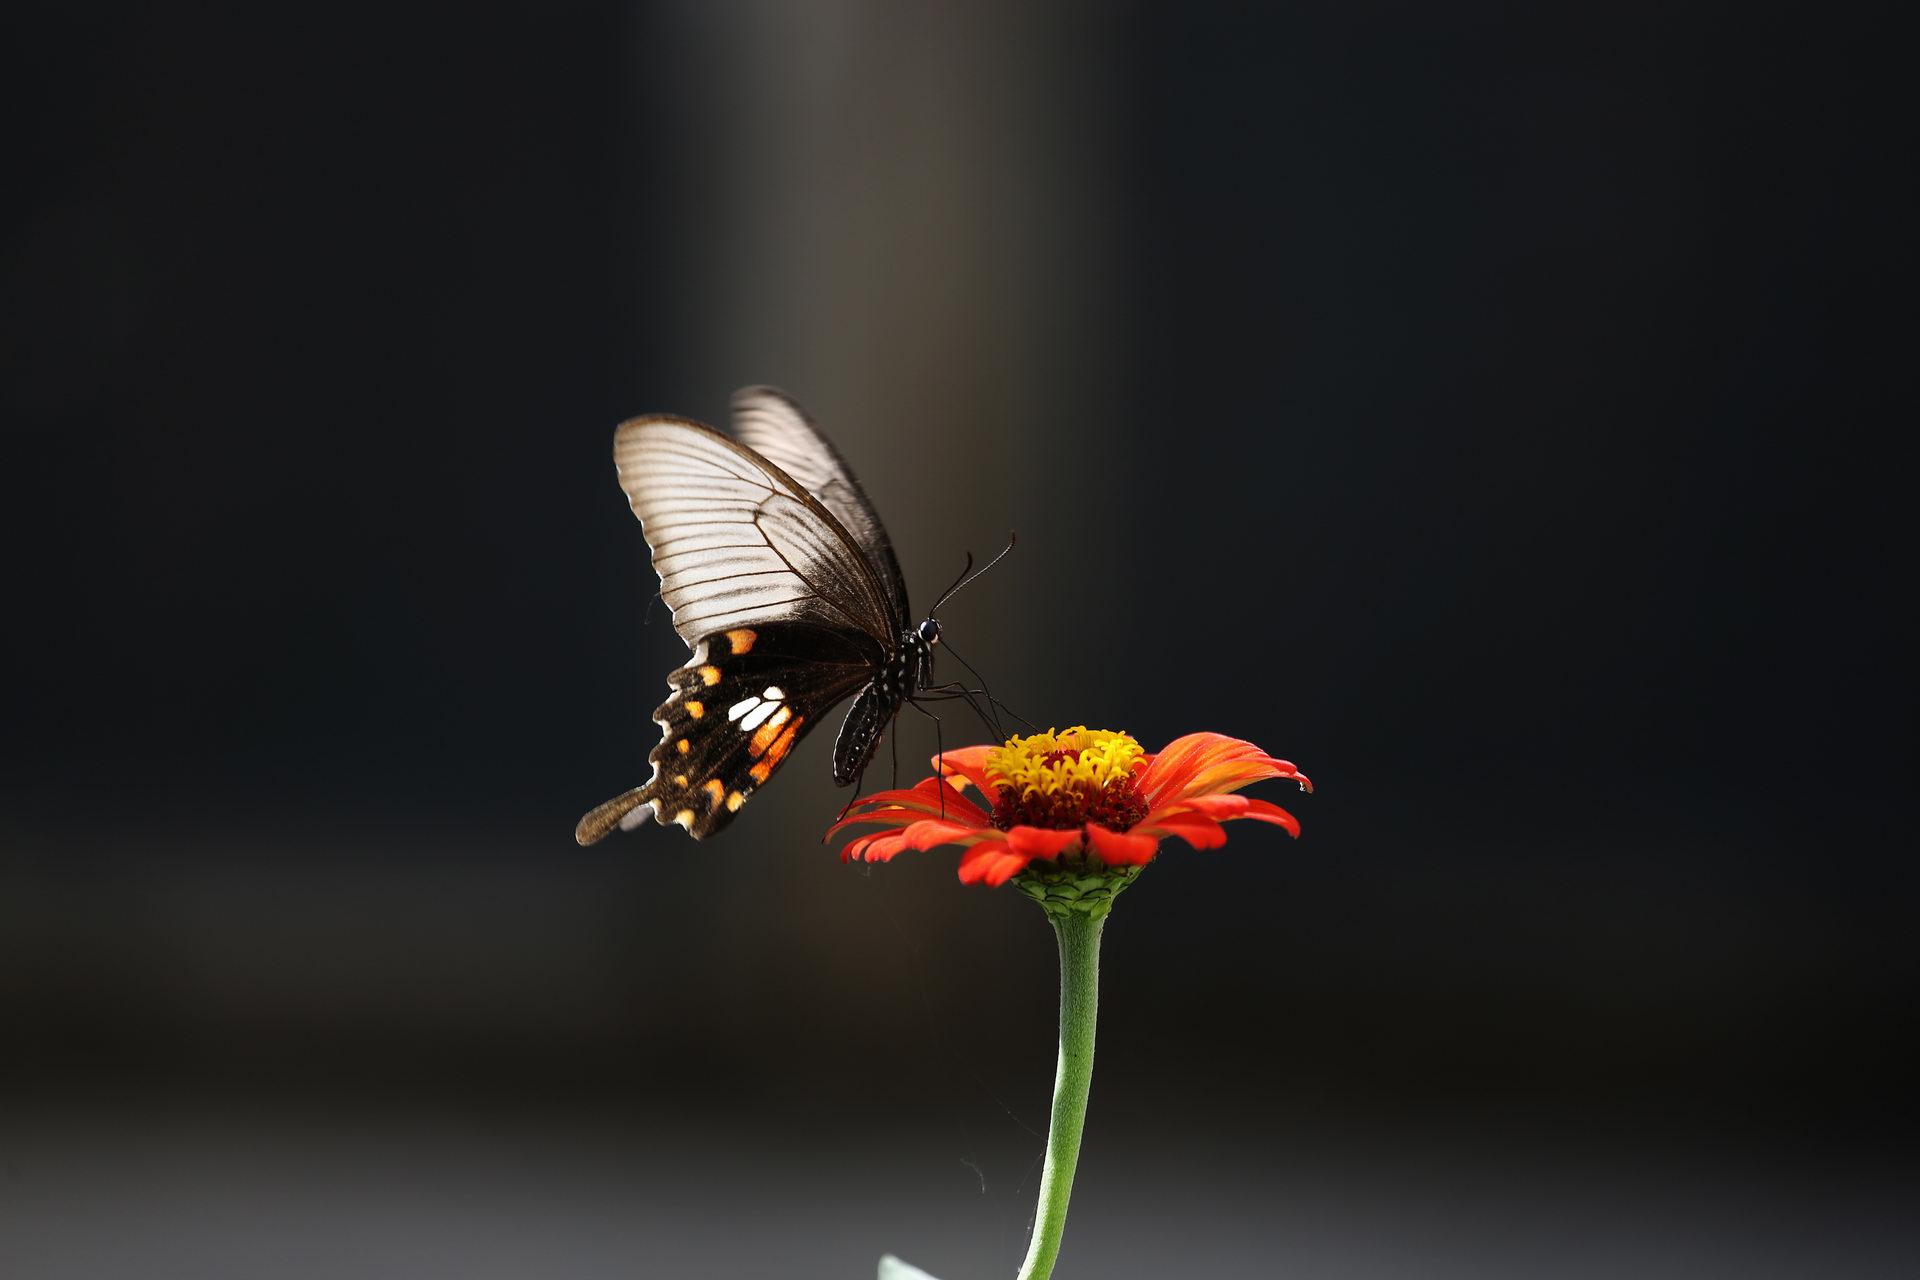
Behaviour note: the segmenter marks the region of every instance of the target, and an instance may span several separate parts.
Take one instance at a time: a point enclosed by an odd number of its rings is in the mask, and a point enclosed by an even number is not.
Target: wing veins
[[[738,615],[745,626],[761,611],[795,603],[833,627],[845,626],[889,652],[897,641],[889,595],[864,550],[835,513],[775,463],[707,426],[685,419],[659,416],[630,420],[616,431],[615,458],[631,505],[642,520],[677,630],[692,649],[699,638],[695,622]],[[788,574],[812,594],[778,601],[754,600],[752,590],[727,594],[710,589],[732,578],[779,576],[780,570],[748,570],[699,579],[680,578],[662,548],[684,538],[724,536],[724,529],[753,527]],[[797,504],[806,514],[781,535],[798,539],[793,550],[813,547],[821,559],[813,573],[801,571],[761,521],[769,503],[782,499]],[[709,550],[761,550],[756,544],[723,544],[708,548],[692,547],[680,555]],[[832,593],[822,592],[818,568],[833,568]],[[730,611],[712,607],[720,599],[735,600]]]

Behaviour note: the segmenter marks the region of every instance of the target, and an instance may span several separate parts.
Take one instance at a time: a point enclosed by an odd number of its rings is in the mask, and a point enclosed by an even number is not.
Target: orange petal
[[[958,876],[962,883],[983,883],[996,888],[1024,868],[1030,859],[1013,852],[1005,841],[986,841],[973,846],[963,855],[958,870]]]
[[[1158,840],[1148,836],[1118,833],[1096,823],[1087,823],[1086,832],[1091,847],[1101,860],[1111,866],[1143,865],[1152,859],[1158,847]]]
[[[918,808],[926,804],[938,804],[937,779],[924,779],[910,789],[897,789],[881,791],[857,798],[851,807],[856,809],[883,806],[893,806]]]
[[[824,843],[844,829],[857,824],[868,823],[886,825],[902,828],[918,820],[921,815],[919,811],[895,807],[876,810],[865,813],[851,815],[838,821],[829,828],[822,838]]]
[[[986,810],[965,796],[948,781],[928,778],[920,784],[933,798],[934,803],[931,811],[935,816],[973,826],[988,826],[988,814]]]
[[[1062,852],[1082,843],[1084,837],[1081,828],[1061,830],[1046,829],[1017,824],[1006,833],[1007,841],[1013,851],[1029,858],[1053,860]]]
[[[1227,837],[1220,823],[1209,817],[1196,813],[1181,813],[1167,816],[1152,824],[1143,824],[1134,831],[1158,837],[1178,836],[1197,849],[1208,849],[1220,847],[1226,843]]]
[[[911,789],[886,791],[856,800],[854,811],[829,827],[823,838],[829,838],[843,828],[860,823],[893,823],[904,827],[922,815],[941,816],[944,808],[945,819],[983,828],[987,826],[987,815],[951,786],[929,777]]]
[[[1159,828],[1178,815],[1199,814],[1220,822],[1242,818],[1249,818],[1281,826],[1297,837],[1300,833],[1299,823],[1289,812],[1269,802],[1236,794],[1195,795],[1164,805],[1150,813],[1135,827],[1136,831]]]
[[[909,789],[897,789],[881,791],[857,798],[854,803],[854,807],[861,807],[885,805],[905,805],[914,804],[926,798],[928,793],[924,782]]]
[[[1201,813],[1216,819],[1226,819],[1240,814],[1250,802],[1249,798],[1238,794],[1211,794],[1191,796],[1167,804],[1149,814],[1139,825],[1149,825],[1159,817],[1168,814],[1183,812]]]
[[[922,850],[949,843],[973,844],[990,837],[991,830],[968,824],[929,818],[914,822],[903,831],[900,838],[910,847]]]
[[[842,851],[841,861],[862,860],[870,862],[886,862],[909,846],[900,833],[886,833],[882,832],[863,837],[850,842]]]
[[[1278,762],[1264,756],[1250,759],[1230,760],[1206,766],[1195,773],[1185,784],[1178,796],[1169,796],[1162,799],[1181,798],[1204,794],[1222,794],[1237,790],[1253,782],[1273,778],[1289,778],[1299,780],[1304,788],[1311,787],[1302,776]]]
[[[1247,798],[1245,810],[1232,816],[1266,822],[1283,827],[1291,836],[1298,838],[1301,833],[1300,823],[1292,814],[1279,806],[1262,800]]]
[[[1310,779],[1302,773],[1289,761],[1268,757],[1266,762],[1273,766],[1279,771],[1278,776],[1292,778],[1298,782],[1302,790],[1310,794],[1314,791],[1313,785]]]
[[[1204,767],[1227,759],[1264,755],[1253,744],[1215,733],[1203,732],[1183,736],[1175,740],[1156,756],[1140,778],[1140,786],[1149,804],[1155,806],[1184,792],[1192,778]]]
[[[988,775],[986,766],[990,755],[997,748],[981,745],[954,749],[933,758],[932,762],[936,770],[947,775],[956,775],[965,783],[971,783],[990,804],[997,787]]]
[[[1156,756],[1141,778],[1141,788],[1150,806],[1156,808],[1184,797],[1199,794],[1229,792],[1263,778],[1291,778],[1310,790],[1312,785],[1290,762],[1269,756],[1252,743],[1214,733],[1198,733],[1179,738]]]

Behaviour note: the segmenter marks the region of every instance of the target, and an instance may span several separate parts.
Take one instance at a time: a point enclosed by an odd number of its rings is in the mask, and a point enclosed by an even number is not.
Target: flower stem
[[[1084,1127],[1093,1069],[1098,993],[1098,959],[1104,916],[1077,910],[1048,911],[1057,936],[1061,968],[1059,1054],[1047,1149],[1033,1234],[1017,1280],[1047,1280],[1058,1256]]]

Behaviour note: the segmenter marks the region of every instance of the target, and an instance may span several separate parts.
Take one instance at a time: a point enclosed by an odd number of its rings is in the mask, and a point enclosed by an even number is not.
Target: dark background
[[[1911,430],[1911,140],[1889,137],[1904,85],[1885,22],[1858,8],[1298,5],[1265,8],[691,3],[395,11],[10,8],[3,48],[8,187],[0,249],[9,621],[0,811],[0,1269],[13,1276],[855,1276],[894,1249],[946,1279],[1011,1272],[1025,1244],[1052,1071],[1052,940],[1024,899],[954,884],[951,851],[847,868],[817,838],[839,807],[820,734],[722,841],[652,829],[581,851],[569,834],[580,811],[642,778],[674,639],[607,454],[613,424],[645,410],[719,420],[736,384],[784,384],[828,425],[885,514],[920,602],[1016,527],[1021,549],[944,612],[948,633],[1028,717],[1127,728],[1152,746],[1199,727],[1248,736],[1314,775],[1300,843],[1250,824],[1208,855],[1172,845],[1113,918],[1094,1109],[1061,1276],[1911,1275],[1913,1227],[1911,860],[1896,821],[1911,795],[1910,582],[1895,439]]]

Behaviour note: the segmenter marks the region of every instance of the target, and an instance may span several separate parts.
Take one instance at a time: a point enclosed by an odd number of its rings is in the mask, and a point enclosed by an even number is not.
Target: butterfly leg
[[[849,792],[849,799],[835,819],[836,822],[843,820],[859,800],[861,793],[861,786],[864,776],[864,767],[856,774]]]
[[[936,772],[941,779],[940,798],[940,819],[945,820],[944,799],[947,788],[951,784],[946,783],[944,769],[944,743],[941,717],[921,706],[917,700],[909,700],[908,704],[935,723],[937,752],[936,757]]]
[[[983,688],[965,691],[973,695],[984,697],[991,708],[1005,712],[1031,732],[1038,732],[1038,727],[1034,722],[1023,716],[983,687]],[[990,728],[1003,739],[1006,735],[996,716],[989,724]]]
[[[1006,710],[1015,719],[1019,721],[1032,732],[1038,727],[993,696],[986,681],[965,657],[954,649],[950,642],[945,642],[945,647],[974,677],[981,687],[979,691],[987,697],[990,706]],[[996,722],[990,722],[989,727],[1003,739],[1007,736]]]
[[[987,698],[992,706],[1006,712],[1010,716],[1019,722],[1031,732],[1038,732],[1038,726],[1032,721],[1021,715],[1005,703],[993,695],[987,689],[980,690]]]
[[[925,692],[944,698],[964,698],[970,695],[984,697],[991,708],[1004,711],[1032,732],[1037,730],[1037,726],[994,695],[985,686],[975,689],[967,689],[961,681],[951,681],[944,684],[932,687]],[[1007,735],[996,717],[991,717],[970,701],[988,729],[1003,740]]]
[[[992,699],[992,695],[983,689],[975,690],[966,688],[963,682],[955,681],[944,685],[936,686],[927,692],[929,701],[964,700],[981,720],[988,730],[1003,741],[1008,736],[996,718],[976,700],[978,695],[986,694],[992,705],[998,705],[997,699]]]
[[[991,693],[990,689],[985,687],[983,682],[982,687],[968,692],[985,698],[988,706],[998,711],[1003,711],[1024,726],[1030,732],[1037,732],[1038,727],[1030,720],[1021,715]],[[1007,736],[996,715],[991,723],[994,732],[1004,739]]]

